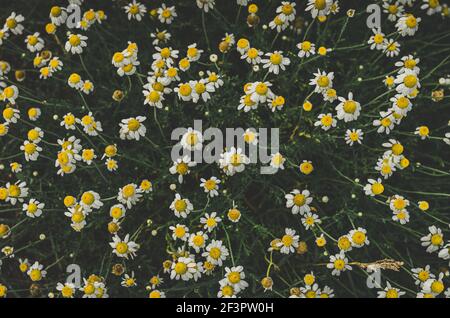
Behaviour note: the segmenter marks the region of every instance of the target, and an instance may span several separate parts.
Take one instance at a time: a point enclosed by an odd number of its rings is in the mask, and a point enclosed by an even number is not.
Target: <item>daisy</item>
[[[4,40],[6,40],[9,36],[8,29],[4,27],[2,28],[0,28],[0,46],[2,45]],[[2,74],[1,70],[0,72],[0,76]]]
[[[379,171],[382,176],[386,179],[392,176],[393,172],[396,171],[396,170],[394,162],[391,157],[387,157],[385,158],[379,158],[379,159],[376,166],[375,165],[375,170]]]
[[[197,102],[198,100],[198,95],[196,94],[193,87],[192,86],[193,81],[191,81],[187,83],[179,83],[178,86],[173,90],[178,94],[178,98],[184,101],[188,101],[192,100],[194,95],[197,95],[196,98]]]
[[[218,217],[216,212],[212,212],[211,214],[205,213],[205,216],[200,218],[200,223],[203,224],[204,224],[203,228],[209,232],[212,232],[222,220],[220,217]]]
[[[25,42],[27,45],[27,49],[31,52],[37,52],[41,51],[44,47],[44,41],[43,39],[39,37],[39,32],[36,32],[32,35],[28,35],[26,39],[25,38]]]
[[[82,84],[81,90],[84,94],[88,95],[92,92],[94,91],[94,84],[89,80],[84,80]]]
[[[332,6],[333,2],[332,0],[308,0],[308,5],[307,3],[306,11],[311,11],[312,18],[314,19],[318,16],[325,16],[329,14],[331,6]]]
[[[185,149],[189,150],[190,151],[200,150],[202,149],[203,137],[201,132],[193,129],[190,126],[185,133],[183,135],[180,141],[181,146]]]
[[[73,298],[75,293],[75,285],[71,283],[67,283],[61,284],[63,283],[58,283],[56,289],[61,292],[61,294],[63,298]]]
[[[110,245],[113,249],[113,253],[120,257],[128,259],[129,256],[133,259],[136,255],[136,251],[139,249],[139,245],[132,241],[130,241],[130,237],[127,233],[124,239],[125,240],[121,240],[119,236],[117,234],[112,238],[113,240],[114,241],[109,243]]]
[[[405,209],[405,208],[409,206],[409,200],[406,199],[402,196],[396,194],[392,197],[390,199],[390,203],[389,203],[391,211],[400,211]]]
[[[157,9],[158,18],[161,23],[170,24],[171,24],[175,17],[177,17],[177,12],[176,14],[175,6],[168,7],[163,3],[160,8]]]
[[[425,293],[430,293],[434,295],[434,296],[438,296],[440,294],[445,290],[445,286],[442,280],[445,274],[441,272],[438,277],[439,278],[428,279],[423,285],[423,291],[425,291]]]
[[[334,73],[333,72],[327,73],[324,71],[320,71],[318,68],[317,73],[312,74],[315,76],[310,81],[309,85],[315,86],[315,88],[314,92],[318,93],[322,93],[327,91],[327,90],[333,86]]]
[[[251,95],[248,94],[243,96],[240,99],[240,104],[239,104],[237,109],[239,110],[243,109],[245,113],[251,110],[257,109],[258,105],[258,103],[252,100]]]
[[[244,280],[245,278],[245,274],[243,270],[243,266],[235,266],[235,267],[228,268],[230,267],[225,267],[225,278],[223,279],[219,282],[221,286],[227,285],[231,285],[236,293],[237,293],[243,290],[249,286],[249,284]]]
[[[119,134],[121,139],[124,140],[126,139],[131,140],[135,139],[135,140],[139,141],[140,137],[144,137],[146,133],[146,127],[142,124],[146,119],[146,117],[142,116],[138,116],[134,118],[122,119],[121,123],[119,124],[120,128]]]
[[[191,161],[189,156],[185,156],[182,158],[180,158],[173,162],[173,164],[168,171],[172,174],[178,174],[178,182],[181,184],[183,181],[183,176],[184,176],[190,173],[190,169],[188,168],[196,166],[196,162],[195,161]]]
[[[416,33],[418,29],[419,23],[421,20],[421,18],[417,18],[415,17],[411,14],[407,14],[399,18],[399,19],[396,24],[396,27],[398,31],[402,36],[406,36],[407,35],[412,36]]]
[[[396,85],[397,83],[396,89],[398,93],[405,95],[410,95],[415,90],[421,87],[420,84],[419,80],[416,73],[413,70],[407,69],[401,74],[398,74],[394,82]]]
[[[284,15],[280,14],[277,14],[271,22],[269,22],[269,27],[272,29],[277,29],[275,30],[279,33],[283,31],[288,27],[289,23],[289,22]]]
[[[13,105],[15,104],[15,100],[17,99],[19,95],[19,91],[17,87],[18,86],[12,85],[4,88],[3,91],[0,91],[0,100],[7,101],[8,101]],[[3,114],[5,118],[5,110],[4,112]],[[4,109],[6,110],[7,109],[11,107],[8,107]],[[7,120],[7,118],[4,119]]]
[[[378,294],[377,298],[401,298],[399,297],[405,294],[405,292],[400,290],[400,289],[392,287],[388,280],[386,283],[386,287],[383,291],[379,291],[377,292]]]
[[[302,215],[308,212],[310,212],[310,208],[309,204],[314,200],[311,196],[310,198],[310,193],[308,190],[304,190],[301,192],[297,189],[293,189],[290,193],[285,195],[286,203],[286,207],[288,208],[292,208],[292,214],[296,214],[300,213]]]
[[[232,222],[235,223],[239,222],[240,219],[242,215],[240,211],[235,207],[233,208],[228,210],[227,214],[227,218]]]
[[[188,239],[190,235],[189,234],[189,229],[187,226],[179,224],[178,224],[174,226],[170,226],[169,228],[172,232],[172,237],[174,240],[178,239],[184,241],[185,243]]]
[[[83,85],[83,82],[80,75],[76,73],[73,73],[69,76],[68,81],[68,85],[73,88],[77,89],[81,89]]]
[[[200,181],[201,181],[200,186],[201,187],[203,188],[205,193],[209,193],[207,194],[211,197],[217,196],[219,195],[218,191],[221,180],[220,180],[214,176],[210,177],[212,178],[207,179],[201,178]]]
[[[73,54],[80,54],[83,52],[83,48],[88,46],[86,41],[89,37],[79,34],[75,34],[69,33],[68,36],[68,40],[65,45],[65,49],[67,52],[71,52]]]
[[[275,51],[272,53],[268,53],[264,55],[268,57],[268,59],[262,59],[261,61],[263,64],[263,68],[268,68],[269,73],[279,74],[280,69],[284,71],[286,68],[286,66],[290,64],[290,59],[281,55],[284,53],[281,51]]]
[[[40,108],[32,107],[28,109],[27,113],[30,120],[31,121],[37,121],[41,115],[41,110]]]
[[[45,204],[43,203],[41,203],[35,199],[30,199],[29,203],[28,204],[26,203],[23,204],[23,208],[22,210],[26,212],[26,215],[32,218],[38,217],[42,214],[42,210],[45,206]]]
[[[131,209],[132,206],[137,204],[142,196],[142,191],[136,184],[132,183],[130,183],[120,188],[117,196],[117,200],[121,203],[127,206],[128,209]]]
[[[384,186],[383,186],[381,178],[376,179],[378,180],[370,179],[368,179],[368,184],[365,185],[363,189],[364,189],[366,195],[373,196],[381,194],[384,192]]]
[[[395,112],[400,114],[402,115],[406,115],[412,108],[412,104],[411,102],[407,97],[402,94],[397,94],[389,100],[393,103],[392,106]]]
[[[28,140],[37,144],[38,143],[41,141],[44,135],[44,132],[39,127],[35,127],[35,128],[29,130],[27,134],[27,136]]]
[[[36,261],[32,266],[28,269],[27,274],[33,282],[36,282],[41,280],[46,277],[47,272],[44,270],[43,269],[43,265]]]
[[[11,164],[10,162],[10,167],[12,172],[17,173],[21,172],[22,170],[22,165],[20,163],[16,162],[12,162]]]
[[[118,220],[124,217],[125,217],[126,211],[126,209],[124,205],[120,204],[114,204],[110,209],[110,215],[113,219]]]
[[[378,50],[382,50],[384,49],[385,35],[386,34],[382,33],[380,29],[377,29],[374,28],[372,29],[373,35],[369,38],[368,43],[368,44],[372,45],[370,47],[371,50],[377,49]]]
[[[331,113],[327,113],[329,114],[320,114],[318,117],[319,120],[314,123],[314,126],[319,126],[325,131],[329,130],[332,127],[336,127],[337,123],[337,119],[333,118]]]
[[[171,271],[170,274],[170,278],[173,279],[179,280],[180,278],[185,281],[189,281],[188,280],[193,278],[195,273],[198,271],[197,265],[195,262],[195,260],[189,257],[179,257],[177,260],[172,263]]]
[[[348,96],[348,100],[343,97],[338,98],[340,102],[336,108],[335,108],[337,112],[337,118],[341,120],[344,119],[344,122],[349,122],[355,120],[359,117],[361,107],[359,102],[353,100],[353,93],[349,92]]]
[[[432,253],[438,250],[444,243],[442,230],[433,225],[428,228],[429,232],[429,234],[425,236],[420,239],[422,243],[420,244],[424,247],[427,247],[426,251],[429,253]]]
[[[147,11],[146,6],[134,0],[133,1],[123,8],[127,14],[128,20],[135,19],[138,21],[140,21]]]
[[[207,78],[208,83],[212,83],[216,89],[222,86],[223,86],[224,82],[221,77],[221,76],[214,72],[212,72],[208,70],[207,73],[208,77]]]
[[[256,103],[265,103],[268,98],[272,98],[275,96],[274,95],[270,88],[273,85],[269,82],[255,82],[250,85],[248,89],[247,94],[251,95],[251,100]]]
[[[242,38],[238,40],[237,45],[237,51],[242,55],[246,53],[250,48],[250,43],[247,39],[243,38]]]
[[[298,54],[299,58],[308,57],[315,54],[315,44],[310,42],[311,41],[304,41],[298,44],[297,43],[297,48],[300,50]]]
[[[116,171],[118,169],[118,165],[117,161],[111,158],[107,158],[105,164],[109,172],[110,171]]]
[[[327,268],[332,269],[332,275],[335,276],[340,276],[341,272],[343,272],[347,270],[351,270],[353,268],[349,265],[348,264],[348,260],[345,256],[344,252],[342,250],[339,254],[333,255],[330,256],[330,261],[327,265]]]
[[[351,129],[353,130],[348,129],[346,130],[345,139],[346,143],[351,146],[356,142],[360,144],[362,143],[364,133],[363,133],[361,129]]]
[[[139,64],[140,66],[140,62],[136,60],[131,60],[129,63],[122,66],[117,69],[117,74],[122,77],[125,75],[130,76],[136,73],[137,67]]]
[[[236,292],[233,287],[229,284],[221,284],[220,287],[220,289],[217,295],[218,298],[236,298]],[[237,0],[240,1],[242,0]]]
[[[448,242],[438,253],[438,257],[443,259],[446,260],[450,259],[450,245]]]
[[[175,50],[170,47],[165,47],[161,48],[159,47],[155,47],[157,53],[152,54],[152,58],[155,60],[161,60],[165,62],[169,67],[173,65],[175,59],[179,58],[178,57],[179,51]]]
[[[183,199],[177,192],[174,199],[169,208],[174,212],[175,216],[183,218],[186,218],[189,213],[193,210],[193,206],[187,198]]]

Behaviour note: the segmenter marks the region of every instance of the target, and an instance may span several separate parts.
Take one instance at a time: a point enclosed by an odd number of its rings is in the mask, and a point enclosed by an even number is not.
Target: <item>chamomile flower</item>
[[[41,51],[44,47],[44,41],[40,36],[39,32],[35,32],[34,34],[30,35],[29,34],[25,40],[26,45],[27,43],[27,49],[31,52],[37,52]]]
[[[30,277],[31,281],[36,282],[40,281],[44,278],[46,277],[47,271],[46,272],[43,268],[45,267],[43,265],[36,261],[32,266],[31,265],[26,274]]]
[[[166,298],[166,294],[163,292],[155,289],[153,290],[149,293],[149,298]]]
[[[260,50],[257,49],[253,47],[250,48],[242,54],[241,59],[246,60],[248,64],[255,65],[261,63],[261,57],[264,53]]]
[[[190,169],[189,168],[196,166],[196,162],[195,161],[191,161],[189,156],[185,156],[182,158],[180,158],[173,162],[173,164],[170,168],[169,170],[171,174],[178,174],[178,182],[181,184],[183,181],[183,176],[184,176],[190,173]]]
[[[331,0],[308,0],[306,11],[310,11],[313,19],[314,19],[319,16],[325,16],[329,14],[333,1]]]
[[[86,80],[81,84],[83,84],[80,89],[84,94],[88,95],[92,92],[94,91],[94,85],[90,80]]]
[[[384,186],[383,186],[381,178],[376,179],[378,180],[372,179],[368,179],[368,182],[364,187],[365,194],[369,196],[373,196],[382,194],[384,191]]]
[[[409,206],[409,200],[406,199],[402,196],[396,194],[392,197],[391,197],[389,205],[392,211],[399,211],[403,210]]]
[[[361,144],[362,142],[364,133],[363,133],[361,129],[347,129],[346,132],[345,136],[345,140],[348,145],[353,146],[355,142]]]
[[[349,265],[348,264],[348,260],[345,256],[344,252],[342,250],[339,254],[333,255],[330,256],[329,263],[327,264],[327,268],[332,269],[332,275],[335,276],[340,276],[341,273],[347,270],[351,270],[353,268]]]
[[[400,51],[400,44],[392,39],[389,39],[384,42],[383,50],[388,57],[394,57],[399,55]]]
[[[190,62],[194,62],[199,60],[203,51],[203,50],[197,48],[197,43],[192,43],[194,44],[189,45],[186,53],[186,57],[188,58]]]
[[[398,222],[403,225],[409,222],[410,218],[409,212],[406,210],[402,210],[398,211],[393,211],[393,213],[392,220]]]
[[[19,94],[19,90],[16,85],[12,85],[4,88],[2,91],[0,89],[0,100],[5,101],[7,101],[14,105],[17,98],[18,98]],[[7,119],[5,115],[5,110],[3,114],[3,115],[6,121]],[[7,108],[11,108],[9,107],[8,107],[4,109],[6,110]]]
[[[103,206],[103,202],[101,202],[100,194],[91,190],[85,192],[81,195],[80,204],[85,211],[89,212],[94,209],[99,209]]]
[[[80,34],[75,34],[69,33],[68,35],[68,39],[65,45],[65,49],[67,52],[71,52],[73,54],[80,54],[83,52],[83,48],[88,46],[86,40],[87,42],[88,37]]]
[[[197,233],[192,233],[189,238],[188,243],[190,247],[191,247],[198,253],[199,253],[201,248],[202,250],[205,246],[206,242],[208,238],[208,235],[202,231],[198,231]]]
[[[176,11],[175,6],[167,7],[163,2],[161,6],[161,7],[157,9],[158,18],[161,23],[170,24],[171,24],[177,15]]]
[[[55,26],[59,26],[65,23],[68,15],[65,8],[58,6],[53,6],[50,11],[49,16],[51,20],[51,23],[55,25]]]
[[[434,294],[432,295],[437,296],[440,294],[445,290],[445,286],[442,280],[444,276],[444,273],[440,273],[438,277],[437,278],[429,279],[424,283],[422,287],[424,292],[427,293]]]
[[[396,24],[396,27],[399,33],[403,36],[412,36],[417,32],[421,18],[417,18],[411,14],[407,14],[399,18]]]
[[[399,298],[406,293],[397,288],[391,286],[391,285],[388,280],[386,283],[386,287],[384,290],[376,292],[378,293],[378,298]]]
[[[193,206],[190,201],[186,198],[182,198],[177,192],[174,199],[169,208],[174,212],[175,216],[183,218],[186,218],[189,213],[193,210]]]
[[[27,134],[27,137],[30,142],[33,142],[37,144],[41,141],[44,136],[44,132],[39,127],[35,127],[35,128],[30,129]]]
[[[171,38],[171,34],[166,30],[159,31],[161,30],[157,29],[156,30],[155,32],[150,34],[151,38],[153,38],[154,39],[152,43],[152,45],[157,46],[167,43],[170,39]]]
[[[337,114],[337,118],[341,120],[342,120],[343,118],[344,122],[349,122],[355,120],[359,117],[361,107],[359,102],[353,100],[353,93],[349,91],[348,97],[346,100],[343,96],[338,98],[340,102],[336,108]]]
[[[116,204],[112,206],[111,206],[109,215],[113,218],[113,219],[118,220],[126,216],[126,209],[124,205],[120,204]]]
[[[306,41],[300,42],[302,43],[297,44],[297,48],[300,50],[298,54],[299,58],[308,57],[315,54],[315,44],[305,40]]]
[[[283,170],[284,170],[284,163],[286,160],[286,159],[281,153],[277,152],[277,153],[271,155],[270,166],[276,170],[280,169]]]
[[[70,112],[63,116],[63,119],[60,123],[60,125],[65,127],[68,130],[75,130],[76,128],[76,117]]]
[[[196,98],[197,102],[198,100],[198,95],[195,92],[193,86],[192,87],[193,82],[191,81],[192,82],[183,83],[179,83],[177,87],[173,90],[178,94],[178,98],[184,101],[190,101],[192,100],[194,95],[197,95]]]
[[[169,228],[172,232],[172,237],[174,240],[178,239],[182,241],[187,241],[190,235],[189,234],[189,229],[187,226],[179,224],[178,224],[174,226],[170,226]]]
[[[398,93],[405,95],[410,95],[415,90],[421,87],[420,84],[417,74],[413,70],[407,69],[401,74],[398,74],[394,82],[396,85],[397,83],[396,89]]]
[[[429,253],[432,253],[439,250],[440,247],[444,245],[444,242],[442,230],[433,225],[428,228],[429,232],[430,233],[425,236],[420,238],[422,247],[427,247],[426,251]]]
[[[332,72],[328,73],[324,71],[320,71],[318,68],[317,73],[313,73],[314,77],[314,78],[310,80],[309,85],[315,86],[314,92],[318,93],[322,93],[327,91],[327,90],[333,86],[334,73]]]
[[[212,176],[212,177],[208,179],[202,178],[199,180],[201,181],[200,186],[201,187],[203,188],[205,193],[206,193],[211,197],[217,196],[219,195],[218,191],[221,180],[220,180],[214,176]]]
[[[325,131],[326,131],[333,127],[336,127],[337,123],[337,120],[334,118],[333,117],[331,113],[327,113],[329,114],[320,114],[318,117],[319,120],[314,123],[314,126],[319,126]]]
[[[130,183],[120,188],[117,196],[117,200],[121,203],[127,206],[128,209],[131,209],[132,206],[137,204],[142,196],[142,191],[136,184],[132,183]]]
[[[127,14],[128,20],[135,19],[138,21],[140,21],[147,11],[146,6],[140,3],[135,1],[137,0],[133,0],[132,2],[127,5],[123,8]]]
[[[393,130],[396,121],[392,113],[380,111],[380,119],[377,119],[373,121],[373,126],[378,127],[377,132],[380,133],[384,133],[389,134],[391,130]]]
[[[60,292],[62,297],[65,298],[73,298],[75,294],[75,285],[71,283],[67,283],[61,284],[63,283],[58,283],[56,289]]]
[[[293,189],[290,193],[285,195],[286,203],[286,207],[288,208],[292,208],[292,214],[296,214],[300,213],[302,215],[310,211],[311,209],[309,205],[313,200],[312,196],[311,198],[310,196],[310,192],[308,190],[304,190],[300,192],[298,189]]]
[[[209,232],[212,232],[218,225],[222,220],[220,217],[218,217],[216,212],[212,212],[211,214],[205,213],[204,217],[201,217],[200,219],[200,223],[203,224],[204,224],[203,228]]]
[[[193,151],[202,149],[203,137],[202,133],[189,127],[188,129],[183,135],[180,141],[181,146],[185,149],[190,150],[188,151]]]
[[[192,94],[192,100],[195,104],[196,103],[201,99],[205,102],[212,98],[211,97],[210,93],[214,92],[215,90],[214,84],[210,83],[203,79],[202,79],[198,81],[191,81],[191,87],[192,87],[195,94]]]
[[[281,51],[275,51],[272,53],[267,53],[264,55],[268,57],[268,59],[262,59],[261,62],[263,64],[263,68],[268,68],[268,71],[275,74],[279,74],[280,70],[280,69],[284,71],[286,68],[286,66],[290,65],[290,59],[286,57],[283,56],[283,52]]]
[[[385,35],[386,34],[382,33],[380,29],[376,29],[374,28],[372,29],[373,35],[369,38],[368,43],[368,44],[372,45],[370,47],[371,50],[377,49],[375,50],[382,50],[384,49]]]
[[[134,275],[134,272],[132,272],[131,275],[127,274],[126,273],[122,279],[121,284],[124,287],[128,288],[132,287],[137,286],[136,279]]]
[[[34,107],[32,107],[28,109],[27,114],[30,121],[37,121],[40,117],[42,113],[40,108]]]
[[[17,173],[21,172],[22,170],[22,165],[20,163],[16,162],[12,162],[11,164],[10,162],[10,167],[12,172]]]
[[[241,218],[242,214],[239,209],[236,208],[238,207],[233,207],[233,208],[228,210],[227,214],[227,218],[232,222],[235,223],[239,222],[240,218]]]
[[[203,257],[206,257],[207,261],[214,265],[222,266],[222,262],[225,261],[229,253],[228,249],[224,246],[222,241],[218,240],[212,240],[205,249],[205,252],[201,253]]]
[[[21,149],[24,153],[26,161],[35,161],[38,159],[39,155],[39,154],[42,150],[42,148],[35,143],[27,140],[25,140],[23,144],[23,145],[20,146],[20,151]]]
[[[418,127],[417,127],[414,133],[414,134],[419,136],[421,140],[425,140],[428,136],[429,138],[429,130],[428,126],[420,126]]]
[[[383,4],[383,11],[388,14],[388,20],[393,22],[397,20],[402,15],[404,11],[404,7],[397,1],[393,2],[394,1],[385,1]]]
[[[258,103],[252,100],[251,96],[252,95],[248,94],[243,96],[240,98],[240,104],[239,104],[237,109],[239,110],[243,109],[245,113],[251,110],[257,109],[258,105]]]
[[[223,169],[225,173],[229,176],[236,174],[234,173],[239,173],[245,170],[245,166],[249,164],[250,160],[243,152],[241,148],[230,147],[232,149],[221,154],[221,158],[219,160],[219,164],[221,169]]]
[[[207,78],[208,83],[212,83],[216,89],[217,89],[222,86],[223,86],[224,82],[221,77],[222,76],[214,72],[212,72],[208,70],[207,73],[208,77]]]
[[[389,100],[392,102],[392,106],[395,112],[400,114],[402,115],[406,115],[412,108],[412,104],[409,98],[402,94],[397,94]]]
[[[170,273],[170,278],[173,279],[177,280],[182,279],[183,281],[187,281],[193,278],[194,278],[194,274],[196,274],[198,270],[197,265],[195,262],[195,260],[190,257],[180,257],[172,263],[172,265]]]
[[[25,211],[27,216],[33,218],[38,217],[42,214],[42,210],[45,206],[45,204],[40,202],[35,199],[29,199],[31,200],[27,203],[24,203],[23,205],[23,209],[21,210]]]
[[[430,265],[427,265],[423,268],[415,268],[411,269],[412,272],[415,279],[415,284],[417,285],[421,285],[430,279],[436,278],[435,277],[435,275],[430,272]]]
[[[242,38],[238,40],[237,45],[237,51],[242,55],[246,53],[250,48],[250,43],[247,39],[243,38]]]
[[[279,33],[283,31],[288,27],[289,23],[289,22],[284,15],[279,14],[275,16],[272,21],[269,22],[269,27],[272,29],[277,29],[275,30]]]
[[[110,171],[116,171],[118,168],[118,162],[115,160],[111,158],[107,158],[105,164],[109,172]]]
[[[450,243],[447,243],[438,253],[438,257],[443,259],[446,260],[450,259]]]
[[[401,60],[395,63],[395,66],[400,67],[399,71],[398,72],[403,74],[406,70],[410,70],[418,74],[420,73],[420,69],[417,65],[419,64],[420,60],[419,58],[415,58],[413,55],[402,56]]]
[[[23,25],[20,23],[25,20],[23,16],[21,14],[17,14],[13,11],[6,19],[4,26],[4,29],[10,31],[15,35],[21,35],[24,29]]]
[[[423,0],[423,4],[421,5],[421,9],[424,10],[426,10],[427,15],[432,15],[436,13],[438,13],[442,11],[443,5],[441,5],[439,0]]]
[[[321,220],[320,220],[318,215],[314,213],[308,212],[306,212],[301,219],[301,221],[306,230],[310,230],[309,229],[314,227],[316,223],[317,224],[321,224]]]
[[[281,16],[288,21],[294,21],[296,13],[296,8],[295,10],[296,3],[294,2],[286,1],[282,1],[280,6],[277,7],[276,12]]]
[[[355,247],[359,248],[369,244],[370,243],[367,236],[367,231],[363,228],[359,227],[356,229],[354,229],[349,232],[349,236],[351,240],[352,246]]]
[[[270,88],[273,85],[269,82],[253,82],[249,87],[247,93],[252,97],[250,97],[253,102],[258,103],[265,103],[268,98],[272,98],[274,97],[274,93],[272,92]]]
[[[122,240],[117,234],[112,238],[113,240],[114,241],[109,243],[110,245],[113,249],[113,253],[120,257],[128,259],[129,257],[134,258],[135,255],[136,257],[136,252],[139,248],[139,245],[135,243],[136,242],[130,240],[130,235],[126,234],[125,238]]]
[[[142,116],[136,116],[138,117],[134,117],[126,119],[122,119],[121,123],[119,124],[120,128],[119,134],[121,139],[123,140],[127,139],[128,140],[135,140],[139,141],[141,137],[144,137],[146,133],[147,129],[146,128],[142,123],[146,120],[146,117]]]
[[[230,267],[225,267],[225,278],[223,279],[219,282],[221,286],[228,285],[232,286],[235,292],[237,293],[243,290],[249,286],[249,284],[243,279],[245,279],[245,275],[243,266],[236,266],[229,268]]]

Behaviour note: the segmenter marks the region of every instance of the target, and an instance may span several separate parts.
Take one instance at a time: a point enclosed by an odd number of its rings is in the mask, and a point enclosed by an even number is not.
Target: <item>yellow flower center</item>
[[[185,200],[180,199],[182,200],[177,200],[175,203],[175,208],[178,212],[182,212],[186,210],[187,206],[187,202],[186,204]]]
[[[118,243],[116,247],[116,251],[120,254],[124,254],[127,253],[128,249],[128,245],[124,242],[119,242],[121,243]]]
[[[181,275],[185,274],[187,270],[187,266],[186,264],[182,262],[178,262],[175,266],[175,268],[174,269],[177,274]]]
[[[228,279],[232,284],[236,284],[240,282],[241,279],[240,274],[239,272],[230,272],[227,277],[228,277]]]

